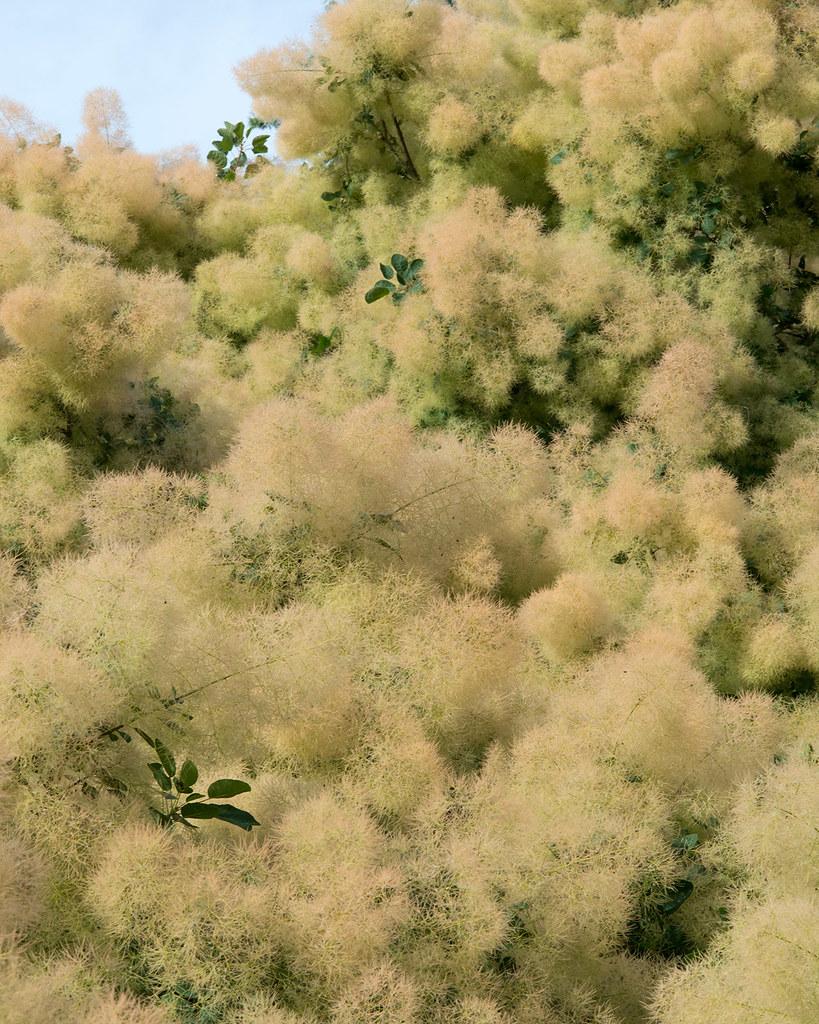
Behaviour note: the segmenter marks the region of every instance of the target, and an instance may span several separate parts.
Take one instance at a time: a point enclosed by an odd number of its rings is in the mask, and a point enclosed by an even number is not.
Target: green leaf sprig
[[[177,771],[176,758],[159,738],[150,736],[136,726],[134,730],[155,752],[158,760],[147,764],[157,785],[159,793],[164,802],[163,809],[149,808],[155,819],[164,827],[168,828],[178,823],[190,829],[197,829],[191,820],[216,819],[236,826],[248,832],[260,824],[250,813],[228,803],[213,803],[208,801],[230,798],[251,791],[251,785],[245,781],[234,779],[219,779],[209,785],[206,794],[193,791],[200,775],[197,766],[190,760],[185,760]]]
[[[393,302],[397,304],[403,301],[408,294],[417,294],[425,291],[419,275],[424,266],[424,261],[420,259],[411,259],[401,254],[397,253],[392,256],[389,264],[379,263],[380,269],[383,276],[367,292],[364,297],[368,305],[390,294]]]
[[[219,138],[212,141],[213,148],[207,153],[207,159],[217,166],[217,175],[221,180],[234,181],[240,168],[245,168],[245,175],[249,176],[258,172],[264,164],[269,163],[265,156],[268,152],[269,130],[265,135],[264,131],[276,127],[278,122],[264,122],[255,117],[251,117],[246,125],[242,122],[233,123],[226,121],[223,127],[216,130]]]

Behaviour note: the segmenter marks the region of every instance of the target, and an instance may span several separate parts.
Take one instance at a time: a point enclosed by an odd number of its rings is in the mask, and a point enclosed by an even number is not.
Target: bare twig
[[[251,671],[268,666],[278,659],[273,658],[260,663],[252,665],[210,680],[181,694],[168,698],[162,698],[159,702],[158,706],[152,709],[142,710],[131,720],[99,732],[96,737],[101,739],[114,734],[125,728],[132,727],[139,718],[153,710],[165,710],[186,700],[217,684]]]

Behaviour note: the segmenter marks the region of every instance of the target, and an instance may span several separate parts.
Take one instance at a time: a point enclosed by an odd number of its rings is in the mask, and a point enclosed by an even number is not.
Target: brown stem
[[[407,168],[408,172],[413,179],[420,182],[421,178],[415,165],[411,155],[398,118],[393,106],[389,90],[385,90],[385,95],[392,117],[395,128],[404,153]]]
[[[377,133],[381,141],[399,164],[403,162],[402,157],[395,139],[390,132],[384,119],[382,117],[376,126]]]

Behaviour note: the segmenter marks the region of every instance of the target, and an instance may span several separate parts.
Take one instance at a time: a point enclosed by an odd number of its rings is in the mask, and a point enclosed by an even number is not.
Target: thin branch
[[[410,174],[416,181],[420,182],[421,178],[412,158],[398,118],[393,106],[389,90],[387,89],[385,94],[399,140],[403,149],[408,170]]]
[[[472,482],[474,478],[469,478],[465,480],[451,482],[421,495],[406,502],[390,512],[384,515],[392,517],[409,507],[421,501],[438,494],[453,487],[466,483]]]
[[[190,690],[170,698],[162,698],[155,709],[139,710],[139,714],[132,719],[98,733],[97,738],[101,739],[114,734],[126,728],[132,727],[139,718],[153,710],[165,710],[181,703],[185,700],[202,692],[212,686],[243,674],[269,665],[279,659],[271,658],[261,663],[245,667],[241,669],[213,679]]]

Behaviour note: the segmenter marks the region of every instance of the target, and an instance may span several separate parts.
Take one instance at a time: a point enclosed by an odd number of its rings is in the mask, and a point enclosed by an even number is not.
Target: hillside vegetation
[[[252,55],[237,70],[255,119],[224,124],[205,163],[186,150],[151,158],[133,150],[118,96],[100,89],[87,98],[84,135],[73,150],[11,100],[0,113],[0,1024],[816,1024],[819,1004],[819,8],[809,0],[349,0],[327,7],[311,40]]]

